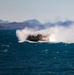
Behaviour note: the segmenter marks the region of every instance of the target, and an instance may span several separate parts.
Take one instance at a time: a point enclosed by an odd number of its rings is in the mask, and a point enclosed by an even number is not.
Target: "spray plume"
[[[19,42],[23,42],[27,40],[25,39],[29,36],[27,35],[33,35],[42,34],[44,36],[49,35],[49,41],[47,42],[59,42],[70,43],[74,43],[74,25],[71,25],[67,27],[63,26],[57,26],[59,25],[52,27],[51,27],[44,29],[40,30],[27,28],[20,30],[16,30],[16,34],[18,38]]]

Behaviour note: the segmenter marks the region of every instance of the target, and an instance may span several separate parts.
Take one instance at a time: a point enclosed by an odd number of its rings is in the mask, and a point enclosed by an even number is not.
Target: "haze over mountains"
[[[10,23],[10,22],[6,20],[6,21],[0,19],[0,23]]]
[[[74,21],[69,20],[62,22],[64,21],[59,21],[55,23],[50,23],[52,22],[45,23],[43,24],[41,23],[37,20],[36,19],[28,20],[21,22],[13,22],[5,21],[0,19],[0,30],[13,30],[22,29],[26,27],[31,28],[36,28],[40,29],[47,28],[49,27],[58,25],[59,26],[68,26],[74,24]]]

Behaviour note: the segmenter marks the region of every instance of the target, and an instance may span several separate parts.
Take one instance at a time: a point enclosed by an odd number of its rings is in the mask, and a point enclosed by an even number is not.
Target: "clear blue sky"
[[[0,0],[0,19],[12,21],[22,21],[30,19],[36,19],[40,21],[40,22],[44,22],[49,20],[50,21],[59,20],[63,19],[61,20],[67,19],[74,20],[74,0]]]

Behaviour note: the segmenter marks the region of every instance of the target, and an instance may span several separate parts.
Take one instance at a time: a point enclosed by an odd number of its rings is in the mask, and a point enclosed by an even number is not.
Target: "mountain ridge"
[[[26,27],[31,28],[36,28],[41,29],[50,27],[55,26],[68,26],[72,24],[74,24],[74,21],[68,20],[67,20],[63,22],[64,21],[59,21],[55,23],[50,23],[52,22],[45,23],[43,24],[39,22],[39,21],[35,19],[30,19],[32,20],[28,20],[20,22],[12,22],[1,20],[0,21],[0,30],[5,30],[10,29],[14,30],[18,29],[22,29]]]

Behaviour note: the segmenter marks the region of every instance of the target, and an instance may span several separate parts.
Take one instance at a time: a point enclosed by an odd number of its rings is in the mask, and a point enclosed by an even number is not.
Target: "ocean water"
[[[72,43],[73,44],[61,43],[30,43],[28,42],[18,43],[18,40],[15,33],[17,31],[7,30],[1,30],[0,33],[0,75],[74,75],[74,44]]]

